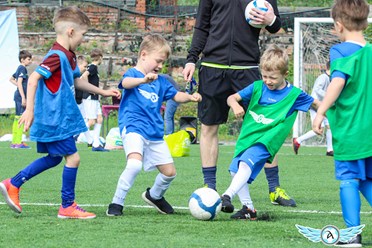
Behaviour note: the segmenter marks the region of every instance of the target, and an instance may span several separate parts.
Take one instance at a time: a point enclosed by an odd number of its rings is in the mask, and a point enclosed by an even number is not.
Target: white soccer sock
[[[250,166],[249,168],[248,164],[242,161],[239,162],[239,167],[238,171],[233,178],[231,183],[230,185],[223,195],[227,195],[230,196],[231,199],[238,193],[245,184],[247,184],[249,178],[252,172]]]
[[[123,206],[127,194],[129,190],[132,186],[136,177],[141,170],[142,168],[142,161],[135,159],[128,159],[126,167],[119,178],[117,186],[116,191],[112,200],[112,203],[118,204]]]
[[[95,123],[97,124],[94,125],[93,134],[94,134],[93,141],[93,147],[98,147],[100,145],[100,141],[99,140],[101,128],[102,124]]]
[[[83,135],[84,135],[86,140],[88,144],[92,144],[93,143],[93,139],[91,135],[90,136],[90,131],[88,128],[88,131],[84,132]]]
[[[253,202],[250,195],[249,186],[247,182],[237,193],[238,196],[240,200],[241,204],[247,207],[252,210],[254,210],[254,207]],[[234,177],[236,173],[231,173],[232,178]]]
[[[88,122],[85,123],[88,130],[82,134],[86,137],[85,138],[87,143],[89,144],[93,144],[93,137],[91,136],[90,129],[90,125],[89,127]]]
[[[159,173],[156,178],[154,184],[151,188],[149,192],[151,197],[154,199],[161,199],[165,193],[168,188],[169,188],[170,184],[176,176],[170,177],[168,177],[164,175],[161,173]]]
[[[332,136],[331,130],[329,129],[327,129],[326,134],[326,139],[327,151],[333,151]]]
[[[318,135],[312,130],[311,130],[309,131],[303,135],[299,137],[296,139],[299,144],[301,144],[301,142],[302,142]]]

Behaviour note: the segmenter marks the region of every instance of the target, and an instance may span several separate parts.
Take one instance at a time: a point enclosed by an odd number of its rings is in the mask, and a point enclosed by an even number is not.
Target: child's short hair
[[[78,61],[86,61],[86,57],[83,55],[78,55],[77,58]]]
[[[53,20],[53,24],[56,31],[58,33],[58,29],[59,23],[66,22],[74,23],[75,25],[80,26],[84,26],[88,27],[92,24],[86,14],[77,7],[75,6],[70,6],[64,8],[58,9],[54,16]]]
[[[166,54],[168,59],[171,53],[171,49],[168,43],[165,38],[158,34],[149,34],[144,37],[142,42],[141,42],[138,55],[140,56],[141,52],[145,50],[149,52],[158,51],[164,51]]]
[[[335,22],[337,21],[343,24],[347,30],[352,31],[356,31],[365,30],[368,26],[369,4],[364,0],[336,0],[331,10],[331,15]]]
[[[273,71],[278,70],[284,75],[288,72],[289,60],[287,53],[282,49],[276,45],[270,45],[264,52],[260,60],[260,68],[263,70],[269,71]]]
[[[101,50],[97,48],[96,48],[92,50],[90,54],[91,59],[94,61],[96,61],[102,57],[103,57],[103,55],[102,50]]]
[[[77,55],[77,60],[78,64],[81,64],[83,62],[87,62],[87,60],[85,56],[81,55],[79,55],[78,57]]]
[[[32,56],[32,55],[29,51],[25,50],[21,50],[19,53],[19,61],[21,62],[22,59],[30,58],[31,60]]]

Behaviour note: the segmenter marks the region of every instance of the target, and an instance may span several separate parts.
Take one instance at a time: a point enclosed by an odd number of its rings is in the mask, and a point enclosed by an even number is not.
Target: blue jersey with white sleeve
[[[293,87],[294,86],[287,82],[287,86],[280,90],[270,90],[264,83],[262,89],[262,95],[260,101],[259,99],[259,104],[264,106],[276,103],[280,101],[286,97]],[[291,108],[287,114],[287,117],[291,115],[295,111],[300,111],[307,112],[311,106],[314,100],[315,99],[302,91]],[[249,101],[252,96],[254,83],[245,88],[238,92],[243,101]]]
[[[124,89],[120,82],[119,89],[122,89],[122,98],[119,109],[119,125],[120,133],[128,133],[132,132],[140,134],[146,139],[153,141],[163,140],[164,130],[164,122],[160,112],[162,102],[173,98],[178,92],[170,82],[163,76],[159,75],[158,79],[146,84],[140,84],[139,86],[129,89]],[[143,73],[134,68],[130,68],[123,76],[123,79],[127,77],[140,78],[146,77]]]

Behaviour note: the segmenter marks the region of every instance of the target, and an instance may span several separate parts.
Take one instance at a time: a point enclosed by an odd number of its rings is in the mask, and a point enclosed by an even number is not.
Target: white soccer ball
[[[189,209],[191,213],[196,219],[203,220],[213,220],[221,210],[221,199],[219,195],[215,190],[208,188],[200,188],[195,190],[190,197],[189,202]]]
[[[99,137],[99,141],[101,146],[104,147],[105,147],[106,143],[106,141],[103,137]]]
[[[252,8],[255,8],[265,12],[269,11],[265,4],[265,2],[269,3],[268,2],[264,0],[254,0],[250,2],[249,3],[245,9],[245,17],[247,22],[252,26],[256,28],[263,28],[267,25],[262,24],[258,24],[249,18],[249,14]]]

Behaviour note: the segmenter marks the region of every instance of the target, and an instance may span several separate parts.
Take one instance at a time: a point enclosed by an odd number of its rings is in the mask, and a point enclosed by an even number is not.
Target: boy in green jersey
[[[308,111],[311,106],[317,108],[320,102],[289,83],[284,79],[288,74],[288,56],[285,51],[275,45],[271,45],[264,53],[261,59],[260,66],[263,80],[256,81],[252,84],[238,92],[228,97],[227,102],[236,117],[240,118],[245,115],[240,134],[236,146],[234,156],[229,169],[233,178],[231,183],[227,190],[222,194],[222,211],[230,213],[234,211],[234,207],[231,203],[231,200],[237,193],[244,207],[231,217],[234,219],[248,219],[243,217],[248,215],[250,219],[255,219],[256,213],[251,199],[250,198],[247,183],[251,183],[256,177],[263,167],[266,162],[271,162],[278,151],[284,142],[292,127],[298,111]],[[249,101],[249,105],[246,114],[243,108],[238,102]]]
[[[364,0],[337,0],[333,6],[331,12],[334,23],[335,31],[342,42],[331,47],[330,51],[331,71],[331,82],[313,123],[313,129],[317,134],[322,132],[321,123],[325,117],[326,112],[333,134],[333,141],[336,179],[340,181],[340,199],[343,216],[347,228],[360,228],[360,213],[361,205],[360,192],[365,197],[370,206],[372,206],[372,138],[367,138],[372,136],[371,124],[372,120],[372,84],[372,45],[365,40],[363,32],[368,26],[369,4]],[[348,247],[362,247],[361,236],[360,234],[347,241],[341,239],[335,246]]]

